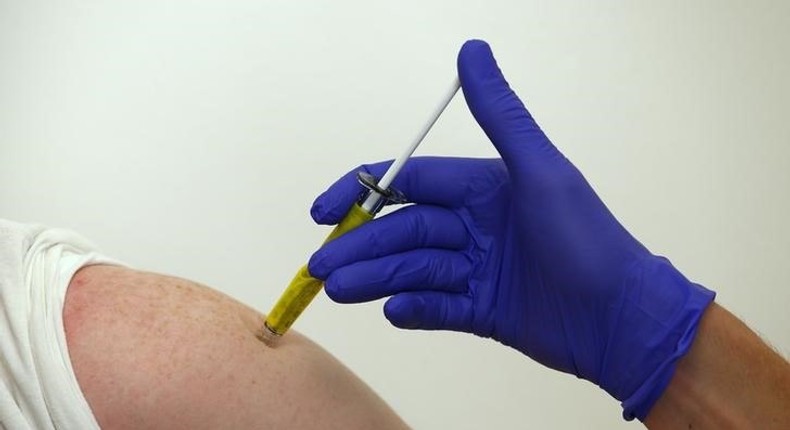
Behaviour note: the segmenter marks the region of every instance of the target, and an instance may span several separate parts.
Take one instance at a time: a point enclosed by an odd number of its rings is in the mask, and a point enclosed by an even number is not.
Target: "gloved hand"
[[[644,418],[670,380],[677,360],[689,350],[701,315],[715,294],[687,280],[665,259],[653,255],[616,220],[576,168],[565,158],[543,133],[503,77],[486,42],[470,41],[462,47],[458,60],[458,70],[465,98],[472,113],[503,159],[413,158],[393,183],[414,203],[362,226],[323,246],[309,261],[310,274],[325,280],[326,293],[340,303],[364,302],[392,295],[383,307],[386,317],[398,328],[461,331],[495,339],[518,350],[549,367],[592,381],[623,402],[625,418]],[[341,178],[316,200],[310,212],[317,223],[336,224],[362,192],[353,171]],[[380,178],[390,162],[360,167]]]

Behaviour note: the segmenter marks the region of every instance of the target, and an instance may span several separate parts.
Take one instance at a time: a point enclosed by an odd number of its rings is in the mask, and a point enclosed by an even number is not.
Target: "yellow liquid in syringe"
[[[324,282],[312,276],[309,272],[307,265],[303,265],[299,270],[267,316],[263,326],[258,333],[258,338],[271,346],[275,345],[279,338],[287,332],[291,326],[307,307],[322,288]],[[333,229],[324,242],[324,244],[371,220],[374,215],[366,211],[358,204],[354,204],[340,223]]]

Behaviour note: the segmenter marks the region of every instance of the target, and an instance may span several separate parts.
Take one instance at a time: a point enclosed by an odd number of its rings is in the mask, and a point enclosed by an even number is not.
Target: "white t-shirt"
[[[93,264],[119,264],[99,254],[95,246],[79,235],[70,231],[16,223],[0,219],[0,427],[4,429],[99,429],[98,425],[76,379],[69,356],[62,315],[66,291],[73,275],[82,267]]]

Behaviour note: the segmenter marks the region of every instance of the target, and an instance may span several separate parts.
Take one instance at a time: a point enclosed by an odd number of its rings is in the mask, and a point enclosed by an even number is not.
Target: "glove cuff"
[[[629,420],[636,418],[642,421],[666,388],[674,373],[678,360],[686,354],[692,345],[702,315],[715,296],[714,292],[688,280],[664,258],[652,256],[638,263],[626,281],[618,319],[606,355],[600,381],[601,387],[622,402],[624,419]]]

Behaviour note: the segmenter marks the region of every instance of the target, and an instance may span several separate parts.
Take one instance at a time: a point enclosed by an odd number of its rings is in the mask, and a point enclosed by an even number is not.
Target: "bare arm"
[[[749,429],[790,429],[790,364],[760,340],[758,336],[726,310],[714,303],[704,315],[695,342],[687,356],[682,359],[670,384],[645,421],[649,429],[719,429],[728,428]]]
[[[261,323],[260,314],[220,293],[186,280],[110,266],[93,266],[81,270],[72,280],[66,299],[64,321],[71,360],[79,383],[101,427],[106,429],[141,428],[183,429],[219,428],[405,428],[404,424],[382,400],[352,373],[320,347],[297,333],[290,333],[275,350],[266,346],[253,335]]]

